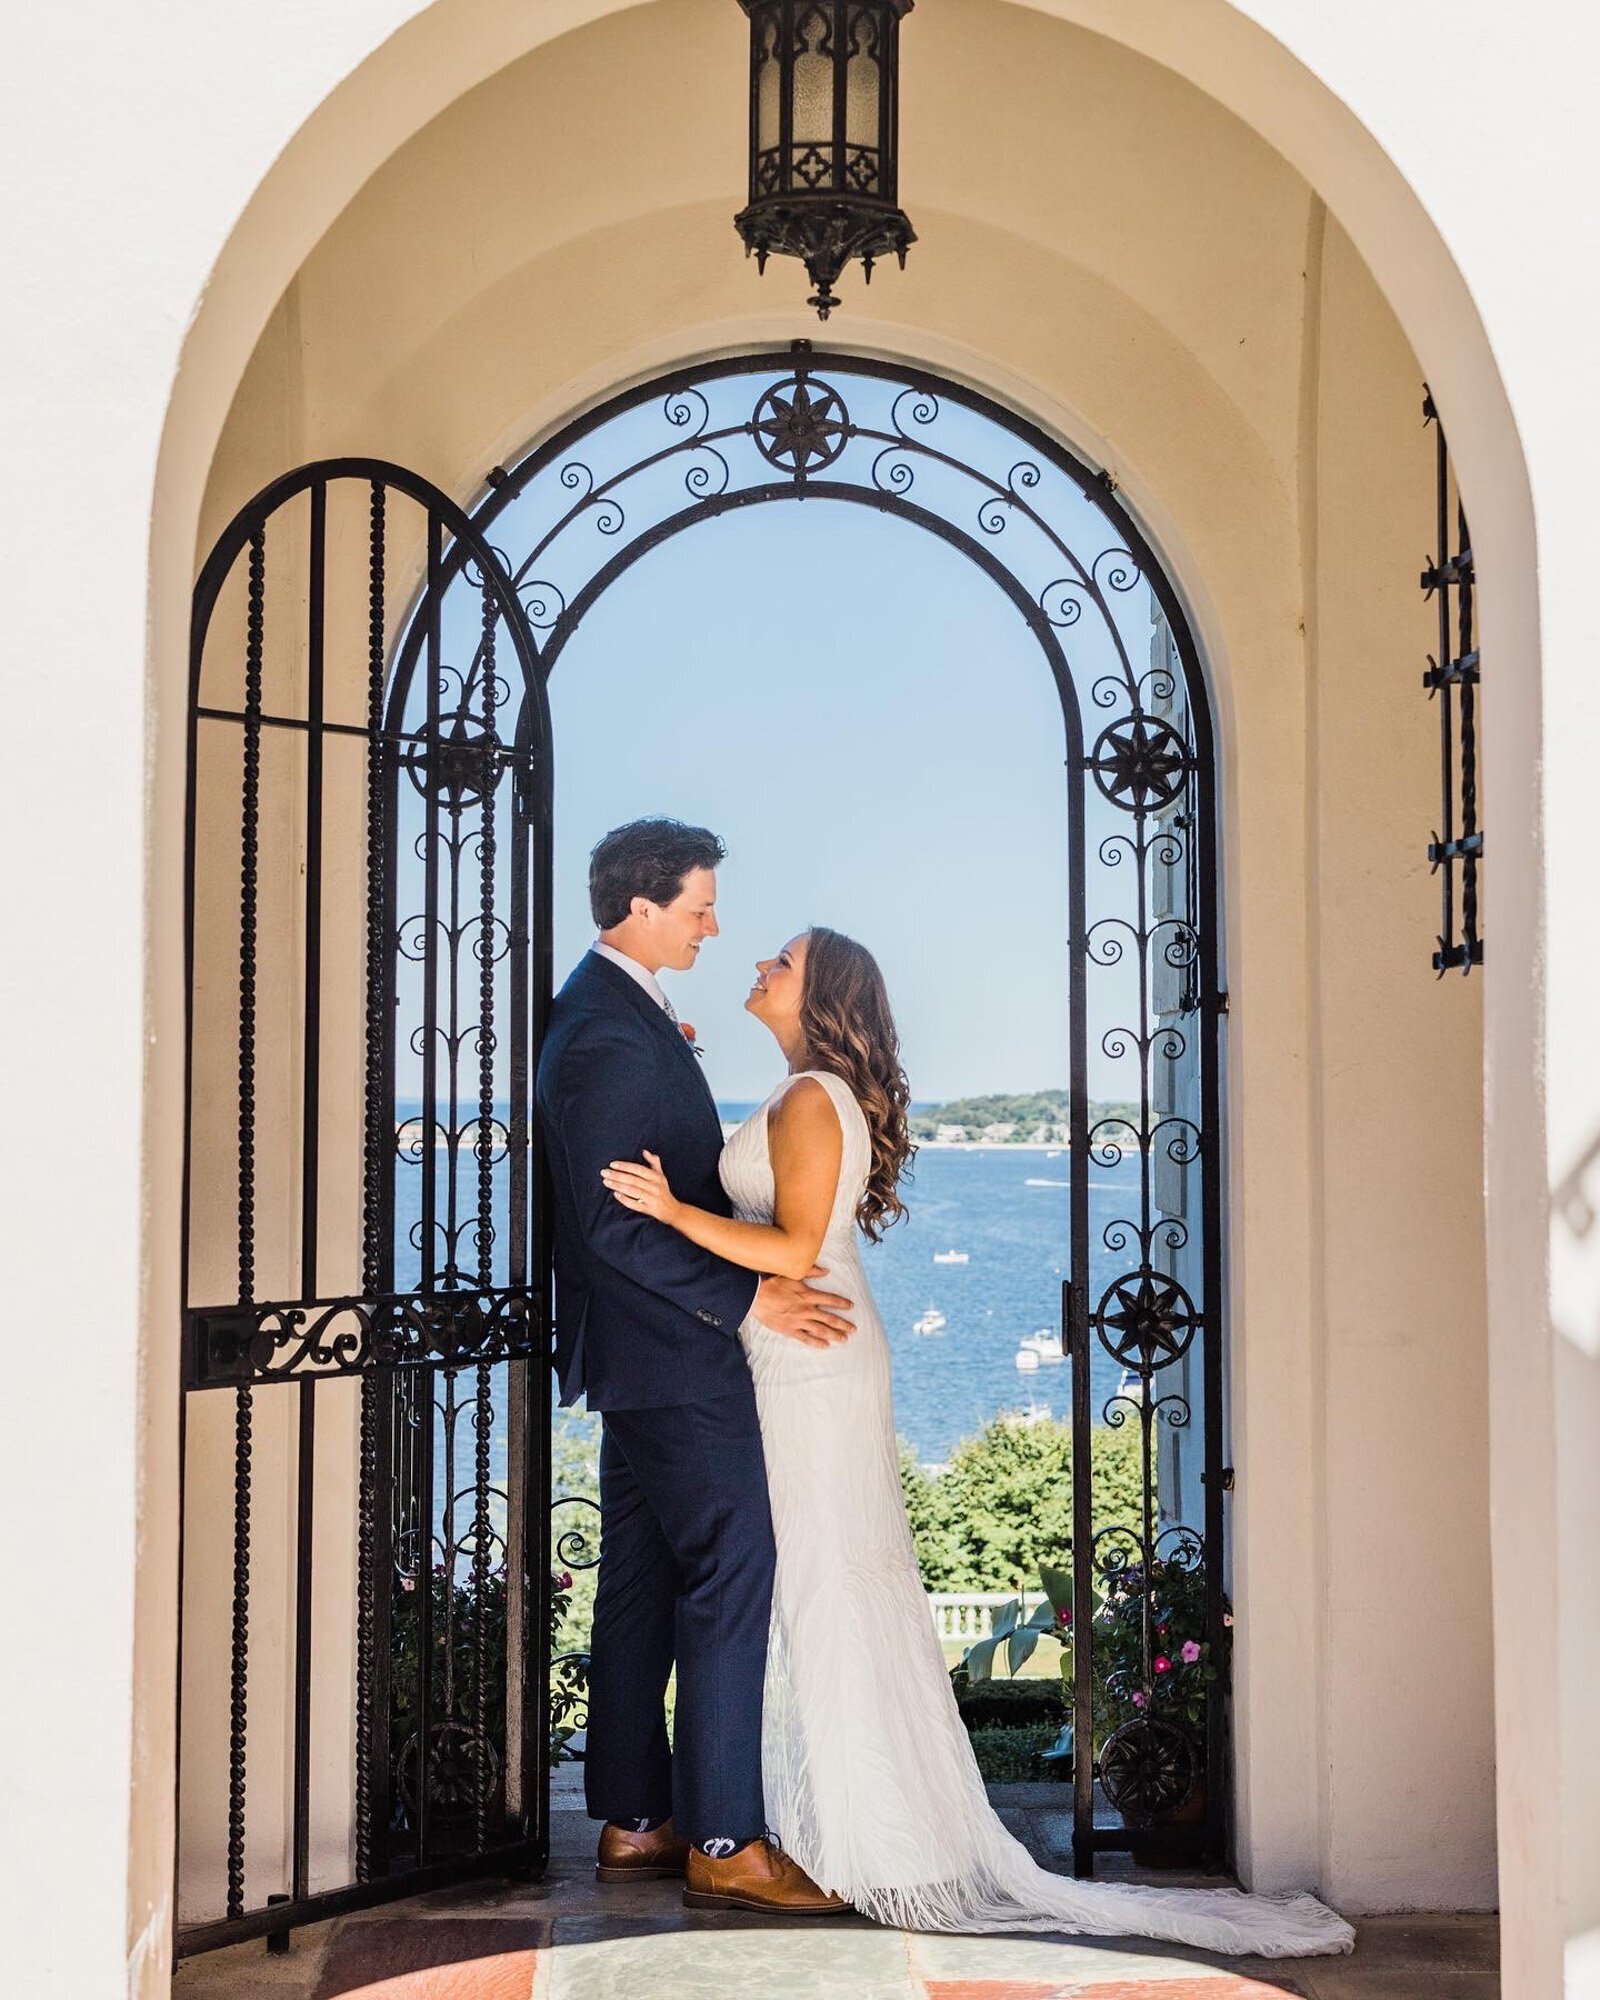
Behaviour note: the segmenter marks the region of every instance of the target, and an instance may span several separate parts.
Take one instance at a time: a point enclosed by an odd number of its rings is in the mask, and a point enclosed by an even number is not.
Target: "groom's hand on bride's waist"
[[[818,1265],[811,1270],[806,1281],[773,1276],[762,1278],[751,1310],[765,1327],[810,1346],[824,1349],[847,1339],[852,1329],[849,1321],[841,1315],[849,1311],[853,1303],[849,1298],[814,1289],[808,1280],[827,1276],[826,1268]]]

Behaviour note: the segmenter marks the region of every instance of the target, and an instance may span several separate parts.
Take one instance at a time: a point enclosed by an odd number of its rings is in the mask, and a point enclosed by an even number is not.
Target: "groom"
[[[564,1405],[581,1393],[602,1416],[600,1467],[602,1546],[591,1642],[585,1787],[590,1816],[603,1821],[597,1872],[603,1882],[686,1875],[688,1902],[817,1915],[842,1907],[766,1840],[759,1739],[775,1550],[754,1392],[737,1329],[753,1310],[767,1328],[817,1347],[846,1338],[848,1301],[786,1278],[757,1278],[618,1205],[600,1179],[608,1162],[658,1153],[676,1192],[697,1206],[730,1212],[718,1175],[722,1127],[697,1054],[655,978],[661,968],[691,969],[704,940],[717,935],[714,871],[725,849],[710,831],[655,817],[610,831],[591,854],[589,900],[600,936],[556,997],[538,1068],[537,1102],[555,1199],[556,1361]],[[675,1742],[669,1750],[663,1696],[676,1662]]]

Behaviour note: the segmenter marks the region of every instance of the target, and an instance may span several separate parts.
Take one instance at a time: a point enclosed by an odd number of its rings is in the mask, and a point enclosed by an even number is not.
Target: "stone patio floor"
[[[181,2000],[538,2000],[746,2000],[746,1995],[861,2000],[1273,2000],[1494,2000],[1499,1993],[1496,1920],[1490,1916],[1394,1916],[1360,1921],[1356,1951],[1350,1957],[1291,1961],[1227,1958],[1139,1941],[929,1936],[888,1931],[855,1917],[800,1923],[686,1912],[673,1882],[602,1888],[593,1881],[594,1829],[568,1779],[552,1798],[552,1861],[543,1881],[521,1884],[479,1883],[296,1931],[287,1955],[271,1955],[259,1941],[200,1956],[179,1966],[172,1989]],[[1042,1862],[1064,1870],[1070,1824],[1059,1787],[1013,1785],[991,1793],[1006,1822]],[[1142,1874],[1124,1862],[1103,1871],[1113,1879],[1182,1883],[1209,1878]]]

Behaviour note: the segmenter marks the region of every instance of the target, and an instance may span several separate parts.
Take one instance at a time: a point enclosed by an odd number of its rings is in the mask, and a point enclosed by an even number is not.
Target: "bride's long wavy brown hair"
[[[819,926],[808,929],[800,1019],[807,1046],[807,1066],[838,1076],[852,1090],[866,1118],[871,1138],[871,1169],[856,1215],[859,1225],[872,1242],[880,1241],[885,1228],[909,1213],[897,1190],[916,1151],[908,1133],[909,1087],[900,1059],[900,1044],[881,970],[872,954],[858,942],[834,930]]]

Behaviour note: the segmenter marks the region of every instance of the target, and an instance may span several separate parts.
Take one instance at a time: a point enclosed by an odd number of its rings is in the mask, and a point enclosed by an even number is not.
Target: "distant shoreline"
[[[1030,1152],[1066,1154],[1071,1150],[1065,1144],[1034,1141],[984,1141],[978,1140],[956,1141],[936,1140],[913,1140],[918,1151],[945,1150],[1017,1153]]]
[[[1064,1156],[1070,1153],[1070,1148],[1062,1144],[1033,1141],[978,1141],[912,1140],[917,1152],[938,1151],[950,1151],[1015,1154],[1030,1153]],[[723,1129],[725,1137],[738,1129],[743,1120],[723,1120]]]

